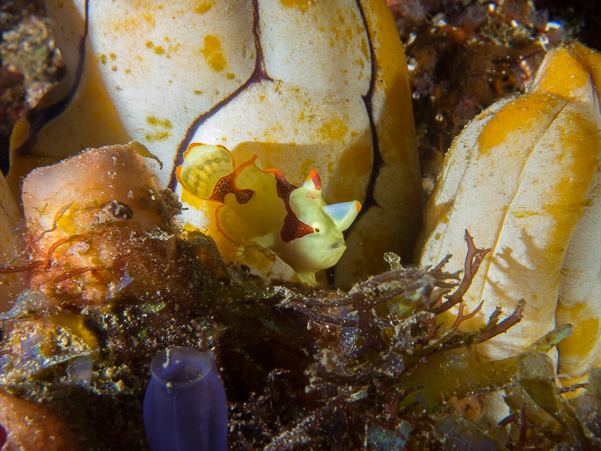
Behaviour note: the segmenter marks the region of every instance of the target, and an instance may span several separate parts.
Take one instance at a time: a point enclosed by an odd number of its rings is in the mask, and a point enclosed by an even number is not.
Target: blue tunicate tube
[[[202,352],[191,348],[177,347],[161,351],[151,362],[151,378],[144,397],[144,425],[150,451],[227,451],[227,406],[224,389],[210,350]]]

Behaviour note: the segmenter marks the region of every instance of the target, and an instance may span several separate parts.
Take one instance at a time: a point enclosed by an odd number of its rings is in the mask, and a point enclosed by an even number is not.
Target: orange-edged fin
[[[228,195],[224,199],[224,203],[235,211],[257,234],[251,237],[261,236],[278,232],[281,228],[287,213],[284,201],[278,194],[278,185],[276,177],[272,171],[263,171],[255,155],[250,160],[240,165],[235,171],[231,180],[233,188],[230,192],[236,196]],[[246,202],[241,202],[246,192],[252,192],[252,197]],[[281,173],[274,170],[282,177]]]
[[[262,171],[266,173],[272,174],[277,177],[275,178],[280,178],[284,180],[286,180],[284,174],[280,171],[274,168],[268,168],[266,169],[261,169]]]
[[[246,221],[242,218],[232,209],[226,205],[220,205],[215,213],[217,226],[220,232],[228,239],[236,244],[240,244],[244,241],[259,236],[260,233],[256,230]]]
[[[220,148],[225,150],[229,153],[229,150],[223,146],[218,144],[214,146],[202,143],[191,143],[183,154],[184,158],[192,151],[196,148],[201,148],[205,146],[210,146]],[[235,159],[234,161],[234,167],[235,165]],[[232,159],[234,158],[232,154]]]
[[[318,173],[315,169],[312,169],[309,175],[305,181],[305,182],[311,180],[313,183],[316,190],[321,190],[322,188],[322,184],[321,179]]]
[[[251,159],[239,165],[235,170],[232,177],[233,186],[238,190],[250,189],[254,191],[256,189],[256,185],[262,183],[262,177],[271,177],[256,165],[258,157],[255,154]]]
[[[184,154],[184,161],[182,165],[176,169],[176,173],[179,181],[185,189],[198,198],[208,200],[212,198],[215,190],[223,179],[231,175],[235,169],[235,161],[233,155],[228,150],[221,146],[192,143]],[[223,190],[223,185],[218,187]]]
[[[176,177],[179,183],[181,184],[185,191],[188,191],[184,183],[183,184],[180,177],[181,167],[182,166],[178,166],[176,169]]]

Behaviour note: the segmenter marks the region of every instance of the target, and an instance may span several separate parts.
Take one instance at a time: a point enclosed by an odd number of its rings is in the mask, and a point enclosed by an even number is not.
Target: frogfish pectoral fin
[[[254,242],[263,247],[269,249],[273,249],[275,246],[275,238],[273,234],[268,234],[266,235],[252,238],[250,241]]]
[[[301,281],[302,282],[312,287],[317,286],[317,281],[315,276],[316,272],[296,272],[297,275]]]
[[[248,240],[258,235],[258,231],[254,228],[235,211],[226,205],[220,205],[215,214],[217,226],[220,232],[231,241],[237,244],[241,244],[243,241]]]
[[[337,229],[341,232],[349,228],[357,216],[361,208],[361,204],[357,201],[352,201],[350,202],[340,203],[329,205],[323,207],[325,211],[334,222]]]

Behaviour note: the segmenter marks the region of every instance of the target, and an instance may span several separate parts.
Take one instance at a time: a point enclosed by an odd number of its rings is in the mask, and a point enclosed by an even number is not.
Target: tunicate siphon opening
[[[161,351],[153,360],[151,364],[151,375],[167,386],[183,386],[191,384],[205,376],[211,371],[212,361],[212,355],[208,352],[203,353],[191,348],[171,348]]]
[[[144,424],[149,447],[151,451],[227,451],[227,405],[224,389],[210,350],[202,352],[196,349],[175,347],[159,352],[150,365],[151,379],[147,388],[144,400]]]

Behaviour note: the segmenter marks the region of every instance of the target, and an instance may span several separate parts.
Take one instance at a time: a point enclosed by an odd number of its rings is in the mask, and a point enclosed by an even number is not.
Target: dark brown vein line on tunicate
[[[355,0],[364,25],[369,50],[371,75],[369,82],[369,87],[366,93],[362,97],[368,117],[372,136],[373,158],[373,164],[366,192],[366,196],[361,210],[352,225],[345,233],[346,236],[359,221],[362,216],[372,207],[378,207],[380,206],[374,196],[375,184],[381,169],[385,164],[380,151],[379,139],[377,133],[373,117],[373,105],[372,103],[375,85],[376,73],[376,65],[374,48],[364,10],[360,0]]]
[[[370,75],[369,86],[367,92],[361,96],[367,112],[372,137],[373,163],[369,181],[366,191],[366,195],[361,208],[356,218],[348,229],[343,232],[346,241],[349,234],[359,222],[361,217],[372,207],[380,207],[374,196],[375,184],[380,171],[385,163],[380,152],[379,141],[373,117],[373,106],[372,102],[375,85],[376,71],[375,54],[371,37],[364,10],[360,0],[355,0],[363,23],[363,25],[368,44],[370,59]],[[337,265],[326,271],[328,282],[333,286]]]
[[[89,0],[85,0],[84,9],[84,32],[81,38],[78,51],[79,55],[78,65],[75,72],[73,84],[66,96],[55,103],[44,108],[39,109],[37,106],[30,110],[26,115],[26,119],[30,126],[28,136],[22,144],[12,151],[16,154],[25,156],[31,154],[35,140],[38,134],[43,128],[47,124],[65,110],[73,98],[81,80],[85,61],[86,47],[86,42],[89,30]]]
[[[207,111],[203,113],[194,120],[189,127],[184,138],[179,145],[174,160],[168,186],[172,191],[175,191],[177,182],[176,173],[177,167],[183,163],[183,155],[191,141],[196,131],[204,122],[215,114],[223,107],[227,105],[245,90],[256,83],[263,81],[273,81],[266,72],[264,64],[264,57],[260,39],[261,37],[259,10],[259,0],[251,0],[253,11],[253,22],[252,29],[254,41],[256,57],[254,70],[250,76],[245,82],[229,95],[217,103]]]

